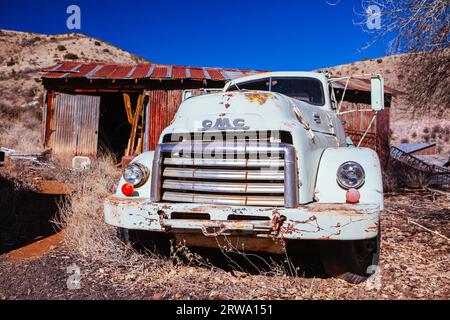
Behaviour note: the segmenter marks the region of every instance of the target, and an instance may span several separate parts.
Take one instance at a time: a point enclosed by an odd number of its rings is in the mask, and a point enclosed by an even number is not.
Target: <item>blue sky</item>
[[[123,1],[106,1],[96,0],[84,1],[46,0],[40,1],[2,0],[0,6],[0,28],[49,34],[73,32],[66,27],[67,14],[65,9],[71,4],[77,4],[81,9],[81,32],[106,41],[157,63],[201,66],[239,68],[265,70],[305,70],[347,63],[353,61],[381,56],[386,53],[385,43],[378,43],[367,50],[360,52],[365,43],[371,39],[371,35],[362,31],[361,27],[353,24],[361,19],[353,12],[362,10],[360,0],[343,0],[335,6],[327,4],[326,0],[264,0],[252,1],[236,0],[184,1],[180,0],[146,1],[133,0]],[[339,0],[327,0],[333,4]]]

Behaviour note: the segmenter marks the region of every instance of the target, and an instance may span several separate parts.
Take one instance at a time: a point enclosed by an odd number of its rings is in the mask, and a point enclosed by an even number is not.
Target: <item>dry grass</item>
[[[405,212],[402,216],[389,213],[383,216],[383,251],[382,255],[383,281],[381,289],[370,287],[365,283],[351,285],[340,279],[327,279],[298,275],[285,264],[267,262],[270,272],[258,272],[251,274],[241,268],[237,261],[231,271],[226,271],[181,246],[173,247],[169,256],[162,257],[150,252],[146,254],[137,252],[133,247],[123,244],[117,239],[115,229],[103,223],[102,201],[111,191],[120,174],[109,157],[107,157],[95,164],[93,170],[84,174],[76,190],[61,208],[60,226],[65,228],[65,245],[62,252],[68,252],[89,278],[99,284],[114,283],[114,290],[120,290],[142,298],[155,299],[337,299],[423,298],[440,299],[448,296],[442,285],[448,280],[448,274],[441,273],[445,265],[445,240],[417,229],[413,226],[403,222],[410,213]],[[438,201],[427,199],[419,205],[424,206],[426,203],[429,212],[437,212],[436,217],[446,213],[435,211],[442,206],[444,200],[441,196]],[[223,248],[224,259],[239,252],[234,247]],[[399,202],[390,200],[387,201],[388,210],[393,209]],[[402,208],[408,211],[408,198],[402,202]],[[428,243],[415,243],[418,237]],[[436,229],[433,224],[427,223],[428,228]],[[422,222],[419,216],[413,216],[417,221]],[[445,222],[441,228],[446,228]],[[229,261],[233,264],[232,256]],[[418,273],[411,271],[417,269]]]
[[[112,157],[105,156],[93,164],[92,170],[80,174],[75,191],[69,196],[67,200],[60,205],[60,217],[57,223],[61,228],[65,230],[65,243],[68,248],[83,257],[103,260],[106,261],[112,260],[116,261],[121,260],[125,257],[119,255],[124,252],[123,244],[119,241],[115,235],[115,228],[105,224],[103,220],[103,201],[107,195],[111,194],[120,173],[114,164]]]
[[[41,151],[40,131],[41,119],[41,115],[39,109],[36,107],[29,107],[19,108],[1,104],[0,107],[0,146],[10,148],[22,152],[28,152],[32,153]]]
[[[428,188],[431,184],[431,175],[421,171],[417,170],[406,165],[394,159],[390,159],[383,172],[383,184],[384,192],[395,192],[400,191],[406,188],[421,189]]]

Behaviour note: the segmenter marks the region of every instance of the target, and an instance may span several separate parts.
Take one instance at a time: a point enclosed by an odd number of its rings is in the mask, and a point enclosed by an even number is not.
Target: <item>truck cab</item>
[[[332,81],[326,74],[311,72],[269,72],[236,79],[228,83],[221,92],[190,98],[183,101],[172,122],[161,134],[156,150],[140,154],[126,168],[115,193],[105,200],[105,222],[124,230],[141,230],[172,234],[177,241],[193,247],[215,247],[229,241],[242,250],[284,253],[286,240],[294,244],[306,239],[317,241],[325,271],[331,276],[339,276],[351,282],[360,282],[372,273],[378,262],[380,250],[380,213],[383,209],[383,193],[380,164],[377,154],[372,149],[355,147],[348,144],[342,124],[337,116],[336,100],[331,89]],[[372,76],[372,108],[379,111],[383,103],[383,84],[381,76]]]

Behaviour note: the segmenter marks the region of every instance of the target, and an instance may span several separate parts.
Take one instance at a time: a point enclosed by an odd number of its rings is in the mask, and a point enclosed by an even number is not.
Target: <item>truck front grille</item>
[[[232,146],[212,143],[195,143],[185,143],[182,148],[179,143],[165,143],[158,145],[154,158],[152,181],[152,200],[155,201],[250,206],[289,206],[298,204],[298,194],[292,189],[298,189],[295,153],[292,145],[278,144],[253,145],[247,144],[233,144]],[[261,152],[269,156],[261,157]],[[287,189],[286,185],[293,186]],[[216,154],[209,157],[205,155]]]
[[[282,206],[284,202],[284,162],[280,159],[274,159],[269,162],[244,160],[222,159],[216,162],[212,159],[192,158],[191,159],[170,157],[163,160],[164,165],[162,177],[162,200],[174,202],[184,202],[237,205],[265,205]],[[274,164],[278,167],[268,167]]]

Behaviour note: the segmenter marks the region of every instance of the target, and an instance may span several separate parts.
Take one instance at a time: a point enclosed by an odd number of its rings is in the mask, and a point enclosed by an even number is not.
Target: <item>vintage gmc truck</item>
[[[221,92],[186,99],[181,105],[172,122],[162,133],[156,150],[140,154],[126,167],[115,194],[109,197],[104,204],[105,223],[118,227],[125,236],[130,229],[170,233],[180,242],[192,247],[214,247],[225,243],[234,245],[241,250],[282,253],[285,242],[297,244],[304,240],[314,240],[318,245],[324,269],[330,276],[339,276],[351,282],[360,282],[369,276],[377,265],[380,252],[380,213],[383,209],[383,189],[379,158],[374,150],[353,146],[346,137],[343,127],[337,116],[337,101],[331,88],[333,79],[323,73],[305,72],[271,72],[236,79],[228,83]],[[381,76],[371,76],[371,95],[372,111],[382,110],[384,102],[383,80]]]

